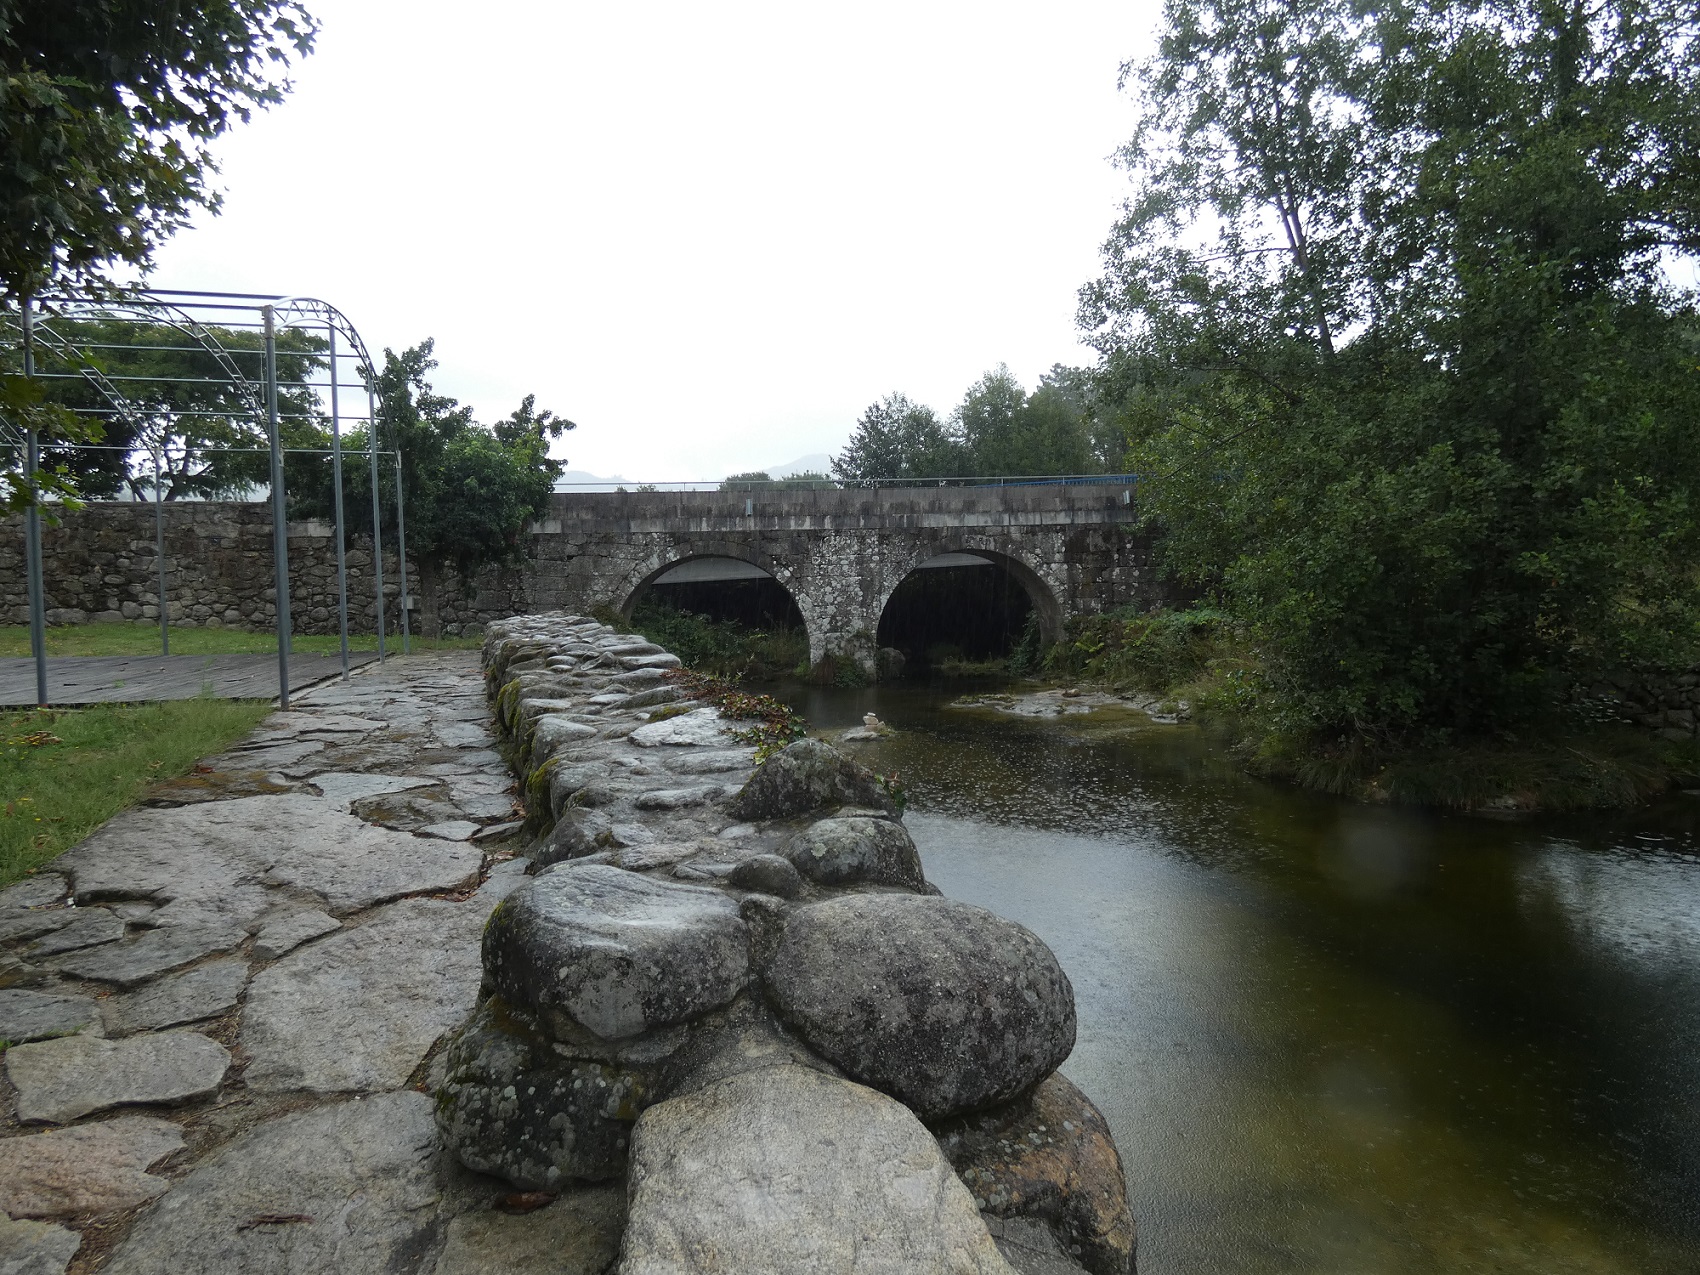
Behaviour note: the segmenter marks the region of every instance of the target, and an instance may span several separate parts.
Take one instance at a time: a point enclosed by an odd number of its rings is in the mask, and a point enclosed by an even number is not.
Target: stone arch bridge
[[[1138,534],[1130,486],[1096,481],[999,486],[556,494],[549,515],[533,527],[532,555],[523,572],[524,607],[531,611],[613,609],[627,615],[640,592],[679,564],[702,558],[736,559],[770,575],[790,593],[807,627],[811,664],[831,655],[873,670],[880,617],[895,588],[911,571],[946,554],[971,554],[1002,566],[1027,592],[1047,640],[1058,638],[1065,618],[1158,598],[1146,535]]]

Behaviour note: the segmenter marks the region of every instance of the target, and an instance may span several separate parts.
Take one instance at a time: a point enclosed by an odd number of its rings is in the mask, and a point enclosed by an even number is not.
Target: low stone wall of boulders
[[[557,1193],[624,1178],[629,1205],[620,1272],[969,1271],[1132,1271],[1135,1234],[1119,1157],[1100,1113],[1057,1071],[1075,1044],[1074,993],[1052,952],[1031,931],[931,888],[900,815],[871,772],[820,741],[801,739],[761,762],[719,710],[689,699],[668,652],[590,620],[557,614],[514,618],[490,626],[483,658],[501,735],[524,784],[535,830],[528,881],[497,906],[484,933],[481,1005],[450,1045],[437,1101],[439,1128],[462,1163],[529,1191]]]
[[[183,501],[163,506],[166,601],[174,627],[272,629],[276,623],[271,506],[264,502]],[[111,621],[159,622],[159,564],[154,505],[146,502],[92,502],[77,511],[62,511],[43,530],[44,589],[48,623],[56,626]],[[338,631],[338,601],[333,527],[327,522],[305,521],[288,524],[291,617],[295,634],[329,634]],[[468,582],[449,572],[439,589],[438,610],[445,635],[481,632],[485,621],[527,609],[520,573],[490,568]],[[22,518],[0,519],[0,623],[27,624],[28,602]],[[374,632],[377,612],[370,537],[354,540],[345,555],[351,631]],[[386,624],[392,633],[401,627],[398,561],[392,546],[383,553]],[[409,584],[417,592],[419,580],[416,564],[409,560]]]

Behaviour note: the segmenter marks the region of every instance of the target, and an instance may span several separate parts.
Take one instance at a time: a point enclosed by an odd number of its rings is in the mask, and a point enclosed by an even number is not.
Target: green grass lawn
[[[49,656],[125,656],[158,654],[161,649],[159,626],[114,622],[48,628],[47,643]],[[255,654],[276,651],[276,634],[225,628],[173,627],[169,636],[172,655]],[[28,626],[0,626],[0,657],[27,657],[31,654]],[[306,654],[337,654],[340,640],[336,635],[295,635],[291,650]],[[480,637],[425,639],[416,636],[410,639],[411,650],[475,649],[483,643]],[[375,651],[377,646],[375,634],[350,634],[350,650]],[[399,654],[402,649],[400,633],[386,634],[386,653]]]
[[[0,886],[6,885],[70,847],[156,782],[188,772],[199,757],[219,752],[252,729],[272,709],[267,702],[197,699],[137,705],[101,705],[82,709],[0,710]]]

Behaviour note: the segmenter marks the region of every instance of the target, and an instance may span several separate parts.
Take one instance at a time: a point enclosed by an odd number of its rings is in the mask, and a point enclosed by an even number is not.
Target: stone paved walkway
[[[48,702],[60,706],[102,703],[193,699],[206,692],[216,698],[276,698],[279,689],[276,653],[262,654],[51,657],[47,662]],[[34,659],[0,658],[0,706],[34,706],[37,692]],[[291,656],[290,678],[292,693],[340,674],[340,655],[298,654]],[[357,652],[350,655],[351,666],[359,666],[377,659],[374,653]]]
[[[0,892],[0,1039],[11,1041],[0,1082],[0,1270],[26,1275],[92,1271],[184,1275],[529,1270],[528,1253],[552,1270],[598,1272],[614,1260],[624,1199],[617,1188],[579,1192],[540,1212],[511,1217],[488,1206],[510,1188],[455,1167],[440,1150],[428,1096],[441,1038],[471,1012],[480,982],[479,935],[491,907],[523,877],[509,854],[519,831],[512,777],[492,741],[476,651],[415,656],[310,689],[239,745],[111,821],[34,878]]]

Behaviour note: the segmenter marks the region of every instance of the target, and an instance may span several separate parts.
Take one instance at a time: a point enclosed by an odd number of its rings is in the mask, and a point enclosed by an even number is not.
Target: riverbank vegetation
[[[201,757],[219,752],[254,728],[273,708],[268,702],[197,699],[138,705],[103,705],[73,709],[0,711],[0,887],[10,883],[75,844],[118,811],[133,803],[149,785],[187,773]]]
[[[717,678],[763,682],[808,671],[808,640],[801,628],[751,626],[732,619],[716,619],[646,597],[634,609],[629,622],[617,615],[596,617],[606,622],[639,634],[675,653],[688,669]]]
[[[1329,739],[1290,730],[1283,718],[1286,702],[1271,689],[1267,666],[1246,628],[1214,606],[1181,610],[1121,611],[1069,620],[1064,636],[1024,668],[1012,657],[1010,668],[1058,684],[1083,682],[1122,692],[1136,691],[1159,697],[1160,711],[1177,712],[1222,735],[1254,773],[1335,794],[1369,800],[1476,810],[1560,810],[1629,805],[1700,781],[1700,741],[1659,737],[1628,722],[1619,707],[1584,698],[1529,713],[1520,725],[1489,736],[1447,738],[1432,742],[1380,741],[1344,731]]]
[[[1161,533],[1162,564],[1190,595],[1207,599],[1255,661],[1242,706],[1263,732],[1256,755],[1299,781],[1342,790],[1395,773],[1412,799],[1445,799],[1450,781],[1420,779],[1437,757],[1488,785],[1519,786],[1519,759],[1539,754],[1553,785],[1629,797],[1670,774],[1655,742],[1600,751],[1544,744],[1581,690],[1609,673],[1686,669],[1700,657],[1700,447],[1700,336],[1691,271],[1700,255],[1700,171],[1691,162],[1700,103],[1700,13],[1662,0],[1557,7],[1524,0],[1420,6],[1328,0],[1309,6],[1170,0],[1157,55],[1125,69],[1143,120],[1121,155],[1134,189],[1106,247],[1104,276],[1083,292],[1082,321],[1099,353],[1095,408],[1119,422],[1146,516]],[[1182,658],[1160,621],[1124,658]]]

